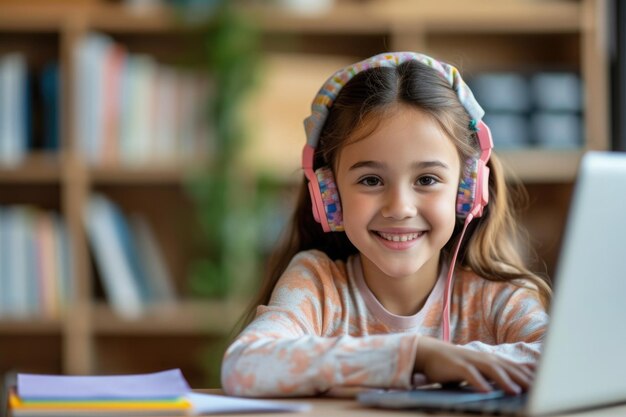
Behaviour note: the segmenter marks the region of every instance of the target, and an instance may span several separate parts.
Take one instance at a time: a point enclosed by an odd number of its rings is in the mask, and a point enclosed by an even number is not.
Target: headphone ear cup
[[[457,206],[456,213],[458,218],[464,220],[471,212],[474,218],[482,216],[484,207],[487,205],[489,197],[489,190],[488,186],[489,180],[489,169],[482,160],[471,158],[466,161],[464,168],[464,172],[459,185],[457,197]]]
[[[469,158],[464,165],[463,170],[463,174],[460,181],[457,194],[456,213],[458,218],[464,220],[473,209],[476,198],[478,171],[478,160],[473,158]]]
[[[334,176],[330,168],[324,167],[315,171],[318,182],[323,209],[328,225],[328,229],[324,231],[343,231],[343,219],[340,198],[334,178]],[[324,214],[319,213],[321,217]]]

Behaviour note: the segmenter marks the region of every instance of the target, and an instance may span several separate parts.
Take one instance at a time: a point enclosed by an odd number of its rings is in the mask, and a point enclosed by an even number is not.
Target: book
[[[95,194],[90,197],[83,216],[97,266],[99,270],[106,295],[114,311],[122,317],[131,318],[137,318],[143,313],[144,307],[139,287],[131,266],[124,251],[124,245],[119,234],[119,225],[116,225],[114,204],[103,195]]]
[[[104,64],[107,54],[113,43],[111,38],[101,34],[91,33],[78,43],[74,51],[75,73],[75,107],[76,119],[75,131],[79,142],[79,146],[85,160],[91,164],[97,163],[100,156],[103,130]]]
[[[58,213],[39,209],[29,205],[13,205],[0,208],[0,290],[0,317],[24,318],[32,316],[39,316],[53,318],[59,317],[63,306],[68,302],[73,284],[70,247],[66,226]]]
[[[40,84],[43,113],[43,127],[42,131],[43,135],[43,149],[51,151],[55,151],[60,149],[60,135],[61,99],[60,94],[61,90],[59,72],[59,65],[57,61],[47,63],[40,74]]]
[[[135,166],[148,164],[153,157],[154,135],[153,129],[154,123],[155,92],[154,94],[157,67],[157,63],[151,56],[143,54],[134,54],[129,60],[131,65],[127,67],[132,73],[129,89],[129,117],[127,121],[128,125],[125,130],[127,136],[122,138],[121,145],[123,150],[122,155],[126,164]]]
[[[142,217],[138,215],[133,215],[130,220],[130,224],[136,245],[136,251],[146,277],[149,294],[148,303],[171,304],[176,302],[176,294],[172,284],[172,279],[170,273],[164,260],[164,256],[152,229],[147,221]]]
[[[115,227],[115,231],[125,259],[130,268],[133,279],[136,285],[143,305],[147,305],[151,299],[150,286],[146,272],[137,250],[137,245],[135,240],[135,236],[132,231],[126,217],[120,208],[114,204],[109,204],[109,211]]]
[[[68,305],[74,300],[73,286],[74,280],[72,242],[70,235],[67,229],[67,225],[64,219],[56,213],[52,213],[55,232],[55,243],[57,258],[57,271],[58,277],[57,281],[58,285],[57,289],[58,305],[62,314]]]
[[[106,164],[113,165],[119,162],[119,142],[120,122],[121,100],[121,81],[122,73],[128,53],[120,44],[114,43],[106,52],[106,56],[104,62],[103,81],[104,85],[103,108],[103,127],[104,131],[101,137],[102,143],[99,144],[99,162]]]
[[[33,227],[36,238],[36,249],[39,269],[38,267],[39,308],[45,317],[59,317],[58,296],[59,278],[57,268],[58,260],[56,252],[54,221],[51,213],[45,215],[40,215],[35,218]]]
[[[185,396],[191,391],[179,368],[159,372],[144,374],[100,376],[81,376],[18,374],[16,387],[9,392],[9,404],[14,417],[48,416],[94,416],[185,415],[191,410],[191,403]]]
[[[8,403],[14,417],[51,417],[110,416],[123,417],[130,416],[191,415],[276,412],[301,412],[311,410],[311,405],[307,403],[290,403],[253,399],[248,399],[192,392],[180,369],[172,369],[164,371],[144,374],[99,376],[80,376],[17,374],[16,381],[10,384]]]
[[[14,166],[22,162],[26,154],[28,145],[28,131],[27,126],[29,114],[27,107],[29,103],[28,96],[28,82],[26,58],[22,53],[12,53],[0,57],[0,164]]]
[[[167,416],[186,415],[191,403],[184,398],[173,400],[110,400],[106,401],[94,400],[75,401],[71,400],[46,400],[42,401],[34,400],[22,400],[14,390],[9,393],[9,403],[14,417],[33,417],[44,416],[48,417],[109,416],[121,417],[130,416]]]
[[[85,215],[88,234],[106,295],[114,311],[120,315],[129,318],[136,318],[145,312],[147,308],[157,304],[172,304],[177,301],[171,277],[167,268],[162,251],[151,228],[144,218],[133,212],[130,217],[112,201],[102,194],[94,194],[90,199]]]
[[[174,70],[165,66],[160,66],[157,72],[157,76],[154,107],[154,142],[153,146],[155,159],[158,163],[168,162],[173,156],[177,155],[176,136],[176,125],[177,89],[179,74]]]
[[[0,282],[2,291],[0,315],[15,318],[22,318],[39,313],[39,303],[36,296],[38,292],[37,272],[36,268],[37,262],[33,262],[33,251],[36,240],[33,228],[33,224],[36,218],[47,215],[37,211],[29,206],[13,205],[2,208],[2,218],[0,228],[1,244],[4,257],[0,258],[2,265],[0,271],[2,275]]]
[[[31,277],[29,275],[29,266],[31,263],[29,257],[29,250],[30,222],[28,208],[23,206],[13,206],[9,209],[11,214],[11,224],[12,234],[10,238],[11,246],[10,253],[12,252],[11,260],[9,261],[13,268],[9,278],[11,285],[5,289],[9,291],[11,303],[10,305],[12,317],[22,318],[26,317],[34,306],[30,305],[28,300],[29,294],[29,282]]]
[[[9,266],[9,250],[11,246],[11,242],[9,239],[8,227],[9,223],[7,208],[0,206],[0,288],[8,288],[10,275]],[[7,290],[0,291],[0,318],[9,312],[8,304],[9,294]]]

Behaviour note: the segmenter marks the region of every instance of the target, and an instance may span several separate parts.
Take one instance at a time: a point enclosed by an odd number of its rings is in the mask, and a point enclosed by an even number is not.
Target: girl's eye
[[[421,186],[427,186],[434,185],[438,182],[437,179],[431,176],[424,176],[419,178],[418,177],[417,184]]]
[[[370,177],[366,177],[361,179],[358,183],[366,186],[371,187],[382,185],[382,181],[377,177],[371,176]]]

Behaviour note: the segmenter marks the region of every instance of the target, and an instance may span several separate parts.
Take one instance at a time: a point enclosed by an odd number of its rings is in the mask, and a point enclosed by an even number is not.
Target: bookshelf
[[[542,258],[551,266],[555,261],[578,162],[584,150],[609,148],[607,82],[603,0],[533,2],[517,0],[465,2],[461,0],[426,1],[422,0],[337,0],[333,10],[325,15],[309,16],[247,4],[240,10],[258,24],[269,63],[256,99],[257,121],[246,155],[251,176],[262,170],[271,173],[287,191],[295,187],[303,139],[301,121],[317,88],[336,67],[387,50],[411,49],[428,53],[460,66],[463,72],[564,69],[580,74],[584,88],[584,145],[575,149],[528,148],[498,152],[506,165],[529,189],[530,205],[523,218]],[[60,146],[57,151],[36,150],[15,166],[0,166],[0,204],[29,204],[58,213],[65,219],[73,250],[73,298],[65,315],[54,318],[0,318],[0,372],[9,369],[77,374],[151,371],[168,367],[181,367],[193,386],[203,386],[208,378],[200,363],[212,346],[216,361],[221,339],[229,333],[244,305],[239,300],[199,301],[184,297],[175,306],[150,308],[139,319],[127,320],[116,314],[102,296],[102,287],[81,217],[91,192],[102,192],[126,211],[140,211],[153,225],[178,293],[185,295],[185,279],[194,249],[191,241],[194,225],[189,216],[192,204],[183,187],[192,163],[185,161],[145,166],[89,165],[79,150],[80,140],[74,128],[75,85],[64,81],[62,89]],[[76,77],[72,51],[87,34],[94,31],[107,34],[133,52],[151,55],[166,63],[177,62],[181,43],[194,33],[177,25],[170,9],[161,8],[140,14],[132,13],[119,2],[91,0],[33,1],[0,0],[0,56],[16,50],[26,55],[30,70],[38,74],[48,60],[59,60],[61,80],[72,80]],[[275,94],[277,86],[286,81],[295,83],[288,96]],[[279,65],[271,68],[272,56],[280,56]],[[42,135],[40,127],[32,134]],[[291,73],[296,79],[283,78]]]
[[[166,366],[181,367],[195,385],[205,385],[207,377],[202,364],[203,346],[228,334],[243,306],[235,301],[197,301],[186,297],[185,279],[193,248],[190,235],[192,204],[183,187],[192,170],[206,162],[201,159],[182,158],[143,165],[90,164],[80,151],[81,137],[75,129],[76,71],[74,51],[79,43],[92,32],[103,33],[128,49],[129,53],[151,56],[166,64],[176,63],[184,51],[181,47],[192,33],[178,24],[170,9],[161,9],[138,15],[129,11],[119,2],[76,1],[34,2],[2,1],[0,5],[0,56],[16,51],[24,55],[34,82],[48,61],[58,60],[62,88],[60,144],[57,149],[45,150],[40,143],[19,162],[0,166],[0,203],[4,205],[31,205],[60,214],[65,218],[73,245],[73,296],[65,314],[57,317],[37,316],[18,317],[4,316],[0,319],[2,339],[0,371],[17,370],[33,372],[62,372],[71,374],[141,372]],[[181,301],[174,306],[151,309],[137,319],[131,320],[118,316],[104,299],[100,273],[95,264],[81,217],[92,192],[102,192],[125,210],[138,210],[153,225],[159,226],[155,232]],[[35,142],[41,142],[41,119],[33,120]],[[42,103],[33,103],[33,108],[40,107]]]
[[[608,149],[610,142],[608,123],[607,49],[605,34],[605,2],[601,0],[534,2],[511,0],[500,2],[497,7],[487,1],[472,2],[471,7],[461,1],[451,0],[439,2],[394,0],[387,2],[338,2],[331,15],[320,18],[311,18],[275,12],[265,14],[261,11],[250,12],[260,14],[268,49],[281,54],[300,53],[309,56],[319,54],[332,57],[347,56],[349,62],[386,50],[417,50],[438,57],[457,66],[467,78],[483,71],[519,71],[525,74],[537,70],[553,71],[564,70],[580,74],[584,90],[584,143],[577,149],[540,149],[502,150],[498,152],[514,173],[524,181],[535,182],[560,182],[573,180],[582,153],[587,150]],[[290,172],[296,165],[286,167],[285,172]]]

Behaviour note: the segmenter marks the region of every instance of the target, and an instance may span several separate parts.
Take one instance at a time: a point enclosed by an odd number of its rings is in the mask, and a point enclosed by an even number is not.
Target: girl
[[[274,264],[256,303],[256,317],[228,348],[222,366],[222,386],[228,394],[250,396],[287,396],[320,394],[334,387],[355,386],[409,388],[419,383],[464,381],[481,391],[491,390],[491,381],[512,395],[530,387],[547,322],[546,310],[550,292],[548,284],[525,267],[516,251],[516,226],[510,209],[501,166],[490,154],[492,145],[488,128],[481,120],[484,113],[454,67],[420,54],[406,52],[378,55],[334,73],[314,99],[311,116],[304,122],[308,140],[303,153],[304,181],[286,245],[274,256]]]

